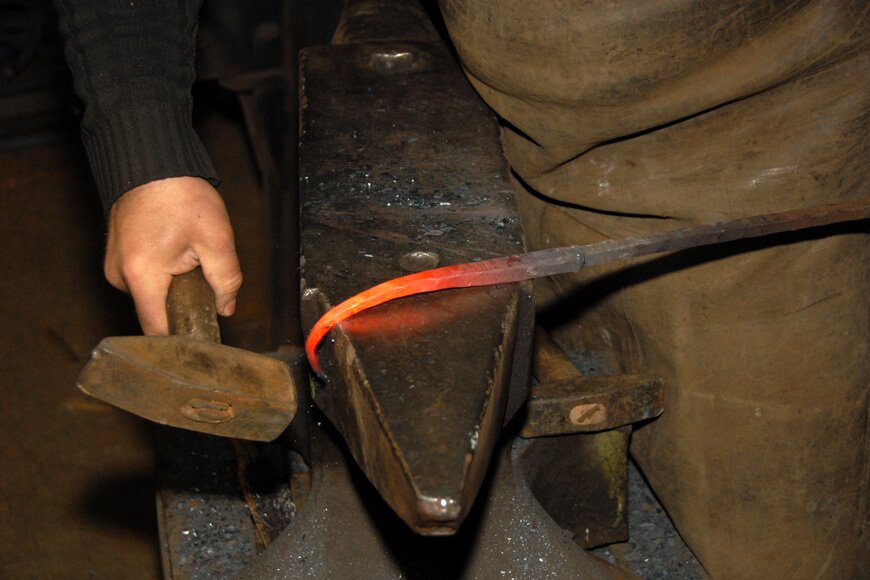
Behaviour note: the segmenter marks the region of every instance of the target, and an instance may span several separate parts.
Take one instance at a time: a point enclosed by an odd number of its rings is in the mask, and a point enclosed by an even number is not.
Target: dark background
[[[104,240],[103,215],[76,127],[81,107],[74,95],[50,8],[31,21],[33,3],[0,1],[0,289],[3,327],[0,333],[0,578],[157,578],[161,574],[153,483],[154,449],[150,424],[78,393],[74,383],[92,348],[105,336],[139,333],[130,300],[104,282],[101,265]],[[251,345],[268,342],[263,321],[268,315],[268,301],[262,294],[267,273],[264,205],[252,157],[235,97],[207,80],[196,87],[196,124],[222,178],[222,190],[234,224],[246,280],[237,314],[224,334]]]

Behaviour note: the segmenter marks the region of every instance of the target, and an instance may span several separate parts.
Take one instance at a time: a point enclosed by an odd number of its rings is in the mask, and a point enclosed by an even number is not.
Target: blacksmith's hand
[[[242,275],[235,247],[233,232],[223,199],[214,187],[205,180],[197,177],[175,177],[150,182],[128,191],[113,204],[109,220],[107,247],[104,268],[106,279],[114,286],[132,295],[143,332],[147,335],[162,335],[168,332],[166,300],[172,278],[201,266],[205,277],[215,293],[217,310],[220,315],[229,316],[235,312],[237,295],[242,283]]]

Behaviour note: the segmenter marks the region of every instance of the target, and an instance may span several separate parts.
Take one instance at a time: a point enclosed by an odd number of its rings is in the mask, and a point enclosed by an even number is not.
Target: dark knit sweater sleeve
[[[200,0],[58,0],[62,33],[65,39],[65,53],[74,77],[76,90],[85,105],[81,126],[82,137],[106,212],[118,197],[132,188],[156,179],[180,176],[199,176],[217,185],[217,177],[207,152],[192,127],[192,85],[195,76],[194,65],[195,38]]]

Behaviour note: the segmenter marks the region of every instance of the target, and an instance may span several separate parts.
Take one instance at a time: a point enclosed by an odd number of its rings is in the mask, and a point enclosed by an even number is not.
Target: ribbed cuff
[[[157,102],[150,102],[143,106],[128,106],[124,110],[106,111],[99,125],[82,124],[82,136],[105,212],[108,213],[113,203],[123,194],[136,186],[158,179],[182,176],[194,176],[206,179],[217,187],[218,178],[207,152],[193,129],[190,108],[182,105]]]

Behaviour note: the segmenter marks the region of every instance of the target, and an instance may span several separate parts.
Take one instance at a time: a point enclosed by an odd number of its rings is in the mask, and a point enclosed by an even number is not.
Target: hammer
[[[169,288],[167,307],[170,336],[107,337],[92,352],[91,358],[78,377],[77,386],[84,393],[157,423],[215,435],[257,441],[272,441],[284,431],[294,416],[297,408],[295,387],[289,367],[284,362],[267,356],[220,344],[214,296],[200,268],[174,278]]]

